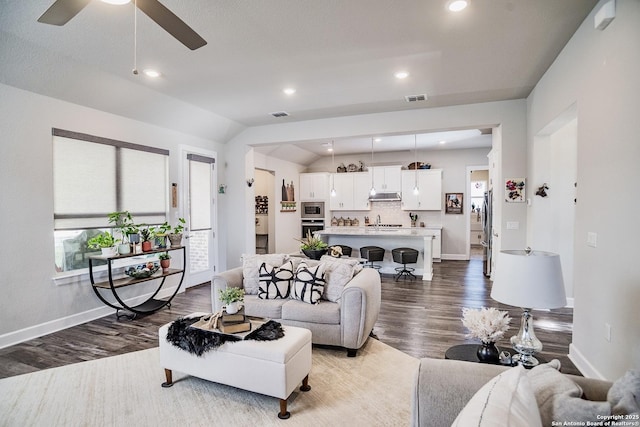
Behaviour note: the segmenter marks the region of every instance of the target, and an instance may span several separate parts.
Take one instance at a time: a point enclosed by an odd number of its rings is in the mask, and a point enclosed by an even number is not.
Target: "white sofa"
[[[371,332],[379,314],[381,299],[381,282],[379,273],[375,269],[364,268],[353,276],[344,287],[336,302],[323,299],[317,304],[311,304],[292,299],[261,299],[256,295],[246,295],[244,301],[245,313],[250,316],[257,316],[275,320],[285,325],[309,329],[312,333],[312,343],[317,344],[345,347],[350,357],[354,357],[357,351],[366,341]],[[244,287],[243,267],[238,267],[219,274],[213,278],[211,289],[212,306],[214,311],[222,310],[223,304],[219,299],[219,290],[229,287]]]

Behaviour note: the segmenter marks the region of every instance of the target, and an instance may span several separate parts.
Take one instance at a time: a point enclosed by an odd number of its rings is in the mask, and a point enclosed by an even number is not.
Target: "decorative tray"
[[[147,263],[129,267],[125,268],[125,274],[135,279],[139,279],[148,278],[159,270],[160,266],[158,262],[147,262]]]

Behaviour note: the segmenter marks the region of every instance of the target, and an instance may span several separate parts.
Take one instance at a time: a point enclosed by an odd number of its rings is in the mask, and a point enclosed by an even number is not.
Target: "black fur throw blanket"
[[[217,347],[227,342],[241,341],[243,338],[234,335],[230,335],[213,332],[190,326],[200,320],[199,316],[194,318],[180,318],[172,323],[168,328],[167,339],[168,342],[190,353],[201,356],[207,351]],[[245,340],[269,341],[278,339],[284,337],[284,331],[280,323],[270,320],[244,337]]]

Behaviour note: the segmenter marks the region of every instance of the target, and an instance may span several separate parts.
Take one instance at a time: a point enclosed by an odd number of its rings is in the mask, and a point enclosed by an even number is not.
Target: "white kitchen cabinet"
[[[413,190],[416,182],[416,170],[408,170],[402,171],[402,199],[401,208],[404,210],[442,210],[442,169],[417,170],[417,177],[419,193],[416,195]]]
[[[332,211],[347,210],[369,210],[370,206],[368,198],[368,193],[370,185],[369,172],[357,172],[355,173],[341,173],[331,174],[332,185],[336,192],[335,196],[330,196],[330,208]]]
[[[401,166],[378,166],[369,168],[373,175],[373,182],[376,192],[400,192],[402,189]]]
[[[305,173],[300,175],[300,184],[299,195],[300,201],[325,201],[328,199],[329,191],[329,173]]]

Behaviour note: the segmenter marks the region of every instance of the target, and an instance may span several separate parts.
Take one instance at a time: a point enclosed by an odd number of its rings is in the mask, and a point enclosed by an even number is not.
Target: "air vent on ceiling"
[[[278,118],[282,117],[286,117],[290,114],[284,111],[277,111],[279,112],[275,112],[269,113],[274,117]]]
[[[405,96],[406,103],[407,102],[411,102],[426,101],[427,99],[427,94],[420,94],[418,95],[409,95]]]

